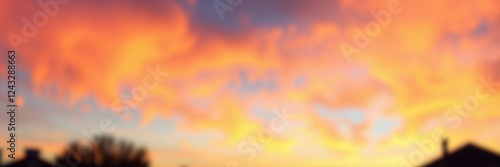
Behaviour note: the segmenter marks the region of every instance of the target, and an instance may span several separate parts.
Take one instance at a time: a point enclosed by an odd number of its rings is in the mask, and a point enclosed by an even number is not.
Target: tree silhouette
[[[135,148],[132,143],[124,141],[118,142],[110,135],[103,135],[101,136],[95,136],[93,141],[84,143],[80,142],[72,142],[67,150],[63,153],[61,157],[58,157],[56,166],[59,167],[121,167],[125,166],[134,167],[148,167],[149,163],[146,159],[146,150],[143,148]]]

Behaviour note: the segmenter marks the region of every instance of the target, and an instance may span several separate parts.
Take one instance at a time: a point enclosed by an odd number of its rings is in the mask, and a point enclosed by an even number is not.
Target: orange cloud
[[[494,7],[500,5],[495,1],[470,2],[466,1],[451,1],[429,2],[420,1],[402,2],[403,10],[401,14],[393,15],[389,25],[381,30],[360,53],[352,56],[352,62],[348,64],[339,47],[340,42],[353,41],[355,27],[363,27],[370,21],[375,21],[369,12],[386,9],[388,2],[383,1],[364,3],[354,0],[339,1],[343,21],[314,20],[305,24],[295,23],[266,26],[254,26],[256,17],[250,13],[242,15],[245,28],[227,32],[211,27],[200,27],[194,15],[174,1],[160,2],[104,2],[96,7],[94,2],[76,1],[61,7],[56,17],[51,18],[46,26],[40,27],[37,35],[19,47],[21,67],[29,72],[34,91],[41,96],[71,105],[87,97],[95,97],[101,106],[112,108],[113,101],[121,98],[123,92],[129,96],[134,87],[143,85],[144,77],[149,75],[147,68],[158,68],[168,73],[168,77],[157,83],[158,87],[147,91],[146,99],[136,103],[141,115],[141,123],[145,128],[154,120],[163,120],[180,115],[184,120],[178,128],[189,133],[216,130],[226,135],[224,139],[214,143],[227,151],[235,147],[250,134],[267,125],[252,117],[252,105],[259,104],[266,108],[272,108],[279,104],[298,105],[302,114],[297,122],[305,125],[279,137],[262,152],[262,158],[251,163],[256,165],[273,166],[265,161],[294,157],[302,153],[296,149],[307,147],[325,152],[317,157],[333,155],[352,158],[329,163],[328,158],[309,158],[302,163],[325,165],[355,165],[365,159],[375,164],[390,165],[395,161],[392,157],[406,153],[397,149],[412,149],[412,139],[427,135],[427,130],[421,130],[423,125],[437,118],[443,123],[442,114],[456,103],[462,103],[465,98],[473,93],[479,83],[477,77],[499,72],[491,68],[482,67],[490,61],[497,60],[499,55],[485,57],[463,54],[486,53],[499,48],[493,44],[500,34],[492,31],[499,26],[498,17],[500,12]],[[345,138],[333,123],[319,115],[313,105],[323,105],[334,110],[349,107],[357,107],[373,119],[353,127],[355,140]],[[370,159],[370,155],[361,155],[371,140],[364,138],[364,132],[373,127],[375,110],[382,110],[383,116],[402,119],[402,124],[386,138],[377,141],[375,149],[386,150],[382,159]],[[11,26],[0,28],[2,35],[11,32],[20,34],[22,24],[19,20],[11,19],[30,15],[40,9],[35,5],[20,6],[21,2],[9,3],[4,1],[1,6],[15,6],[17,11],[1,10],[8,14],[0,16]],[[481,112],[474,113],[468,120],[475,122],[500,116],[495,112],[495,103],[499,95],[493,93],[490,99],[481,103]],[[375,109],[372,103],[386,93],[391,97],[381,109]],[[464,141],[473,128],[449,134]],[[296,20],[296,5],[284,6]],[[1,39],[4,46],[10,46],[9,39]],[[489,26],[490,30],[479,30],[482,24]],[[199,5],[198,1],[188,0],[191,6]],[[483,36],[473,34],[477,31],[485,31]],[[318,2],[321,7],[333,2]],[[456,8],[452,11],[448,10],[451,3]],[[153,158],[163,154],[155,152]],[[478,130],[488,125],[478,125]],[[197,104],[201,100],[208,104]],[[243,79],[242,73],[248,74]]]

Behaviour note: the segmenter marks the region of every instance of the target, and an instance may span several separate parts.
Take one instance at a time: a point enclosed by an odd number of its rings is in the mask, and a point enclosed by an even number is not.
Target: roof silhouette
[[[446,146],[443,146],[443,156],[439,159],[433,161],[423,166],[426,167],[463,167],[500,167],[500,156],[493,152],[487,149],[481,147],[475,144],[469,143],[456,150],[456,151],[450,154],[447,153]]]
[[[26,157],[22,160],[14,162],[13,162],[10,164],[5,165],[4,167],[49,167],[53,166],[49,163],[39,158],[39,151],[35,149],[29,149],[27,150],[26,151]]]
[[[139,147],[135,147],[133,143],[124,140],[120,141],[115,140],[111,135],[104,135],[102,136],[96,136],[94,140],[97,140],[90,144],[91,152],[87,147],[87,152],[81,152],[86,149],[85,146],[79,144],[76,141],[70,144],[70,148],[65,150],[64,155],[59,156],[53,164],[50,163],[40,158],[40,151],[36,149],[27,149],[25,158],[8,164],[3,165],[0,160],[0,167],[50,167],[54,166],[61,167],[67,166],[90,167],[149,167],[149,160],[147,160],[145,148]],[[0,148],[0,158],[2,152]]]

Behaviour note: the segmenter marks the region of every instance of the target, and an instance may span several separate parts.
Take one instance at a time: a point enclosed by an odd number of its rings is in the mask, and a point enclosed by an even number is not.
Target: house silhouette
[[[442,157],[429,163],[423,166],[428,167],[500,167],[500,156],[493,152],[474,144],[470,143],[463,146],[458,149],[452,153],[448,153],[448,142],[445,138],[442,143]]]
[[[35,149],[27,149],[25,158],[19,161],[16,161],[9,164],[3,166],[4,167],[50,167],[53,166],[49,163],[41,159],[40,160],[39,154],[40,154],[39,150]],[[2,166],[1,161],[0,163],[0,166]],[[0,151],[0,155],[1,157],[1,153]]]
[[[448,146],[448,142],[445,138],[442,143],[442,157],[432,161],[422,166],[425,167],[500,167],[500,155],[497,154],[489,150],[474,144],[470,143],[463,146],[456,150],[452,153],[449,153]],[[39,158],[40,151],[36,149],[27,149],[25,158],[19,161],[11,162],[10,164],[2,165],[1,158],[0,159],[0,167],[51,167],[51,164]],[[2,155],[1,148],[0,150],[0,158]]]

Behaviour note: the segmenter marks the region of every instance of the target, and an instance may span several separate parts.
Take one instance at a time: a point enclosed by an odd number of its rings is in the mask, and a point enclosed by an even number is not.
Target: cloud
[[[360,139],[349,140],[338,125],[333,125],[323,118],[337,110],[353,106],[364,113],[347,114],[347,120],[357,123],[355,127],[349,126],[343,129],[352,129],[351,136],[361,135],[360,131],[376,130],[375,136],[392,136],[381,141],[387,148],[410,146],[411,142],[402,143],[393,139],[419,135],[419,130],[425,120],[439,116],[454,103],[461,103],[478,85],[477,77],[499,72],[492,61],[498,59],[497,48],[499,33],[491,30],[498,29],[500,12],[494,7],[500,5],[495,1],[470,2],[466,1],[451,1],[430,2],[420,1],[402,2],[403,12],[393,16],[387,27],[382,27],[380,33],[358,54],[352,56],[352,63],[347,63],[339,48],[341,42],[352,42],[355,34],[354,27],[363,27],[370,21],[376,20],[369,12],[386,9],[388,2],[369,2],[354,0],[308,2],[295,0],[291,1],[244,1],[232,14],[243,17],[243,22],[221,22],[203,21],[196,17],[212,11],[212,6],[200,1],[186,1],[190,7],[183,6],[184,1],[118,2],[73,1],[61,7],[59,13],[49,19],[49,24],[38,28],[38,33],[18,48],[20,68],[27,71],[32,89],[38,95],[70,106],[89,97],[96,99],[101,106],[111,108],[112,103],[123,96],[131,96],[133,87],[143,85],[143,78],[149,74],[146,68],[158,68],[170,74],[154,89],[148,90],[146,99],[137,104],[140,115],[141,126],[147,127],[154,121],[160,121],[174,117],[182,117],[184,121],[179,123],[179,129],[192,133],[215,130],[227,135],[218,144],[227,147],[235,146],[250,134],[266,126],[264,121],[251,118],[252,107],[258,103],[263,110],[283,104],[300,106],[304,115],[300,120],[307,122],[310,132],[303,132],[319,139],[310,145],[338,151],[345,155],[356,155],[357,151],[366,146],[367,141]],[[19,18],[25,16],[29,18],[41,8],[35,4],[17,2],[0,2],[1,20],[9,25],[0,28],[0,34],[14,33],[21,34],[23,23]],[[499,116],[494,111],[494,100],[498,97],[495,93],[491,100],[480,104],[486,112],[476,114],[472,117]],[[284,137],[288,144],[272,144],[268,146],[282,152],[299,145],[291,138],[299,132]],[[317,103],[331,109],[320,114],[313,112]],[[2,48],[10,48],[10,41],[6,38],[1,38]],[[379,120],[373,119],[376,112],[386,114]],[[386,128],[386,124],[402,126],[396,130]],[[384,159],[380,164],[390,164],[391,160]],[[450,3],[456,8],[450,12]],[[367,119],[358,119],[361,114]]]

